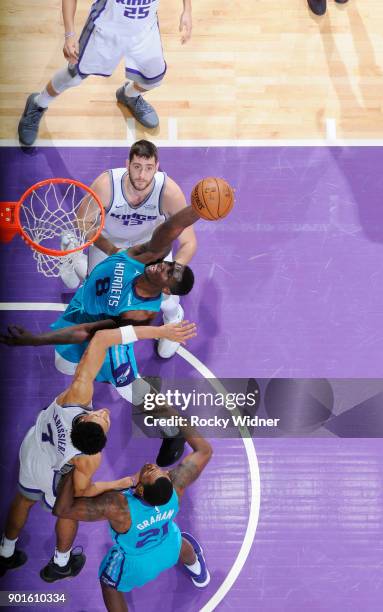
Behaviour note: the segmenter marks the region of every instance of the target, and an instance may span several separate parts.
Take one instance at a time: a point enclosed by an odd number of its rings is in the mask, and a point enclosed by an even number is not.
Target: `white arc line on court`
[[[246,453],[249,466],[251,491],[250,502],[250,508],[248,522],[244,538],[239,552],[228,574],[223,582],[215,593],[205,605],[200,610],[200,612],[212,612],[223,599],[229,591],[237,579],[245,563],[250,552],[255,535],[259,519],[260,499],[260,478],[258,462],[254,446],[251,438],[243,437],[242,438]],[[0,303],[0,310],[31,311],[64,311],[68,305],[59,303]],[[195,368],[204,378],[210,379],[216,379],[212,387],[222,386],[211,371],[196,357],[182,346],[180,346],[177,354]]]
[[[250,552],[255,535],[259,519],[260,499],[260,479],[259,468],[256,454],[252,439],[243,437],[242,439],[245,449],[249,465],[251,492],[249,517],[245,535],[240,550],[234,563],[225,579],[217,591],[205,605],[200,610],[200,612],[212,612],[223,599],[229,591],[237,579],[243,567]],[[177,353],[182,357],[200,373],[204,378],[208,378],[216,379],[215,375],[196,357],[182,346],[180,346]]]

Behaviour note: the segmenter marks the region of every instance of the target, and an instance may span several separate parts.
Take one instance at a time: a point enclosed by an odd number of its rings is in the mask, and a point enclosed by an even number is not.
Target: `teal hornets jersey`
[[[91,273],[77,293],[81,301],[83,311],[89,315],[105,318],[117,317],[123,312],[135,310],[146,310],[156,312],[160,310],[162,293],[155,297],[145,298],[138,296],[135,290],[135,279],[144,272],[145,265],[129,257],[125,250],[109,257],[98,264]]]
[[[159,506],[151,506],[138,497],[130,489],[123,492],[128,503],[132,522],[130,529],[127,533],[121,534],[115,532],[111,526],[112,537],[115,542],[126,554],[133,555],[143,554],[158,546],[166,546],[166,541],[169,534],[172,530],[173,521],[178,512],[179,508],[177,493],[174,490],[171,498],[167,504]]]
[[[159,506],[152,506],[146,503],[134,494],[131,489],[123,492],[128,503],[132,522],[130,529],[125,533],[118,533],[111,528],[112,537],[115,544],[105,556],[100,566],[99,575],[101,582],[123,592],[128,592],[134,588],[139,587],[156,578],[160,573],[176,564],[180,555],[182,540],[180,531],[174,520],[179,508],[177,493],[174,491],[169,503]]]

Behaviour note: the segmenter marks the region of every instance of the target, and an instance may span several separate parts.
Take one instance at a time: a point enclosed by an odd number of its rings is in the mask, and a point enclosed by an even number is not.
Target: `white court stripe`
[[[337,137],[336,120],[333,118],[326,118],[326,138],[329,142],[334,143],[336,142]]]
[[[270,147],[327,147],[329,142],[325,139],[278,139],[227,140],[210,140],[206,139],[196,140],[177,140],[176,145],[173,141],[165,140],[161,140],[151,137],[151,140],[159,147]],[[81,147],[98,148],[103,147],[126,148],[128,144],[127,139],[113,140],[50,140],[38,139],[33,148],[40,147],[51,147],[55,148],[64,147]],[[337,139],[335,145],[346,147],[383,147],[383,139]],[[4,139],[0,141],[0,147],[20,147],[18,139]]]
[[[169,143],[178,144],[178,128],[177,119],[175,118],[169,117],[168,120],[168,139]]]
[[[136,141],[136,123],[134,118],[130,117],[131,118],[127,118],[126,122],[127,126],[127,138],[125,142],[125,147],[132,144]],[[82,145],[85,146],[89,146],[87,145]],[[113,145],[111,146],[115,146],[117,145]],[[103,145],[98,145],[101,146]]]
[[[216,592],[199,612],[212,612],[223,599],[232,587],[239,575],[251,550],[252,543],[254,539],[259,518],[260,500],[260,478],[258,462],[254,446],[251,438],[242,438],[246,453],[249,466],[251,490],[249,518],[244,538],[239,552],[236,559],[224,581]],[[0,310],[51,310],[62,311],[66,309],[66,304],[56,303],[0,303]],[[198,358],[181,346],[178,351],[178,355],[184,359],[198,371],[204,378],[215,379],[214,375]],[[216,379],[212,387],[222,390],[223,388],[220,382]]]
[[[54,303],[0,303],[0,311],[12,310],[17,311],[63,311],[67,308],[68,304]]]

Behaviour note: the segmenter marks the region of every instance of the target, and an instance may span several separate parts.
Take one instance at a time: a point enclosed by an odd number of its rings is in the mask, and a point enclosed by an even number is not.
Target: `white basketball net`
[[[24,201],[20,209],[20,225],[35,245],[40,245],[47,248],[64,251],[78,249],[75,253],[60,255],[45,254],[33,248],[33,256],[37,263],[38,271],[48,277],[56,277],[72,273],[79,266],[83,267],[82,262],[84,258],[81,247],[87,243],[95,234],[100,224],[100,207],[91,194],[84,189],[73,183],[55,183],[51,182],[45,185],[37,186]]]

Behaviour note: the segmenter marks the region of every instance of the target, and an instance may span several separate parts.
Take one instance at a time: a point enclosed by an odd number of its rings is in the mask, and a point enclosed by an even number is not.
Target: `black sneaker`
[[[169,466],[173,464],[180,459],[184,451],[185,443],[185,439],[182,437],[176,437],[172,438],[164,438],[159,452],[157,457],[156,462],[159,467],[165,467]]]
[[[73,550],[70,554],[70,558],[68,562],[65,566],[61,567],[54,563],[54,557],[49,562],[40,572],[40,577],[45,581],[51,583],[65,578],[74,577],[78,575],[82,569],[86,561],[86,557],[82,552],[74,553]]]
[[[30,95],[27,99],[24,111],[19,123],[18,128],[19,140],[22,145],[29,146],[33,145],[38,135],[39,124],[43,115],[47,109],[39,107],[34,101],[35,97],[39,94],[35,92]]]
[[[0,577],[4,575],[7,570],[19,568],[26,563],[28,557],[23,551],[19,550],[15,550],[11,557],[6,557],[0,556]]]
[[[324,15],[326,11],[326,0],[308,0],[308,4],[310,8],[313,13],[319,16]]]

